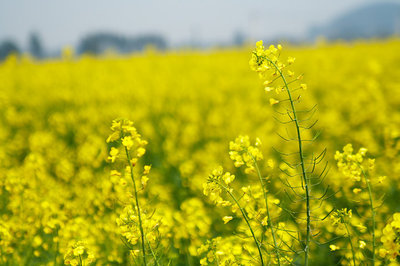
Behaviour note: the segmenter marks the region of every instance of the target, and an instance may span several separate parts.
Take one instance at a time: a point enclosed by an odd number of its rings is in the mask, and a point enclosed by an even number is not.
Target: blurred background
[[[57,57],[64,46],[71,46],[78,54],[83,53],[100,54],[109,50],[121,53],[129,53],[143,50],[148,44],[160,50],[169,49],[185,49],[189,48],[204,49],[215,47],[238,46],[261,39],[270,42],[284,41],[296,44],[303,43],[313,43],[321,39],[330,41],[378,38],[385,38],[400,34],[400,1],[362,0],[340,0],[336,1],[320,0],[300,1],[296,0],[268,1],[254,0],[245,2],[238,0],[218,0],[189,1],[177,0],[163,1],[159,0],[139,1],[122,0],[113,2],[103,0],[71,1],[27,0],[16,0],[0,2],[0,61],[10,53],[29,53],[38,58]]]

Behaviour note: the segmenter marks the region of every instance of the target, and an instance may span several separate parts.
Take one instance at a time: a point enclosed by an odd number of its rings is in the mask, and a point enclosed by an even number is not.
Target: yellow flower
[[[391,260],[396,260],[400,253],[400,241],[398,236],[400,235],[400,213],[395,213],[391,222],[387,223],[383,230],[381,238],[381,241],[383,245],[383,247],[382,252],[380,249],[380,256],[384,257],[389,256],[390,261]]]
[[[224,222],[224,224],[226,224],[234,218],[231,216],[225,216],[222,218]]]
[[[78,257],[78,256],[83,254],[84,252],[84,248],[83,246],[80,246],[76,247],[73,251],[74,256]]]
[[[258,137],[254,146],[250,145],[250,140],[248,136],[239,135],[235,140],[236,141],[231,141],[229,145],[230,151],[229,153],[230,157],[234,162],[235,167],[240,167],[245,164],[247,168],[245,170],[246,173],[253,173],[255,170],[254,166],[255,162],[264,159],[259,147],[262,143]]]
[[[207,258],[206,256],[204,259],[203,257],[200,261],[200,265],[208,265]]]
[[[145,165],[144,168],[143,174],[146,175],[148,175],[150,171],[151,167],[150,165]]]
[[[108,143],[113,142],[119,139],[120,137],[120,132],[118,131],[111,133],[107,139],[106,142]]]
[[[222,178],[227,185],[229,185],[235,178],[235,176],[230,174],[231,173],[227,172],[222,176]]]
[[[332,244],[329,246],[331,251],[335,251],[341,249],[337,246]]]
[[[385,176],[379,176],[378,179],[378,183],[383,183],[384,181],[387,177]]]
[[[146,150],[145,148],[141,147],[137,149],[137,156],[140,157],[141,157],[145,154]]]
[[[125,136],[122,140],[122,145],[126,147],[129,151],[130,150],[134,143],[131,136]]]
[[[264,88],[265,92],[269,92],[274,90],[275,88],[267,86],[267,87]]]
[[[387,256],[386,255],[388,254],[388,251],[386,249],[382,248],[380,248],[379,251],[379,256],[383,258]]]
[[[111,147],[111,149],[109,153],[108,160],[112,162],[113,163],[114,163],[119,153],[119,150],[113,147]]]
[[[354,224],[354,226],[358,228],[359,231],[363,233],[364,232],[366,232],[367,228],[367,227],[360,223],[358,224]]]
[[[271,98],[269,99],[270,105],[274,105],[279,103],[279,101],[273,98]]]
[[[146,187],[147,183],[149,179],[147,176],[142,176],[141,178],[141,182],[143,187]]]
[[[256,139],[255,146],[261,146],[262,144],[261,140],[257,137]]]
[[[33,244],[31,244],[35,247],[36,247],[40,246],[43,242],[42,238],[39,236],[35,236],[33,240]]]

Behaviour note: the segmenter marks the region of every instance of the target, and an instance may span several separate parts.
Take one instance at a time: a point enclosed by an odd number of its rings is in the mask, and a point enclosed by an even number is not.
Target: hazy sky
[[[273,37],[278,35],[289,34],[297,36],[304,34],[311,25],[325,23],[336,16],[351,9],[367,3],[380,2],[376,0],[268,0],[163,0],[114,0],[0,0],[0,40],[10,38],[18,42],[20,46],[26,47],[29,33],[35,31],[40,34],[46,48],[54,49],[68,44],[75,45],[81,37],[88,33],[96,31],[112,31],[128,35],[132,35],[149,32],[162,34],[172,44],[177,44],[195,39],[205,42],[221,42],[231,40],[234,33],[239,30],[252,39]]]

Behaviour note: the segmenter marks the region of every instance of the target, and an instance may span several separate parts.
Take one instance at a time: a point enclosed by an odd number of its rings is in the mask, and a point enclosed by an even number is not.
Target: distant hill
[[[121,35],[114,33],[101,32],[97,33],[90,34],[82,38],[78,46],[78,53],[85,53],[100,54],[107,50],[111,49],[117,51],[121,53],[129,53],[133,51],[140,51],[146,48],[146,46],[151,45],[160,50],[163,50],[167,48],[167,42],[162,36],[154,34],[147,34],[141,35],[134,37],[129,37]]]
[[[330,40],[340,39],[349,40],[363,38],[363,39],[372,38],[382,38],[394,35],[395,34],[400,34],[400,4],[394,3],[376,3],[359,8],[348,12],[334,19],[326,25],[312,28],[309,32],[309,39],[314,40],[319,36],[323,36]]]

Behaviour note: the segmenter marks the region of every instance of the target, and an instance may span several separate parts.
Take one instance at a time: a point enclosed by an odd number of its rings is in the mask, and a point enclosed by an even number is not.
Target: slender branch
[[[234,201],[239,208],[242,214],[242,215],[246,222],[248,226],[256,245],[258,250],[261,262],[261,265],[264,266],[263,256],[261,250],[259,242],[256,237],[254,232],[251,226],[248,218],[246,214],[238,201],[231,191],[226,187],[222,184],[216,180],[214,181],[225,190],[230,196]]]
[[[158,266],[160,265],[154,252],[148,239],[147,238],[146,236],[146,240],[152,255],[154,259],[156,265]]]
[[[310,192],[308,183],[308,180],[305,168],[303,150],[302,141],[299,123],[297,116],[297,114],[292,97],[287,81],[281,70],[273,61],[267,58],[268,61],[274,66],[276,70],[280,75],[284,83],[289,99],[293,115],[293,120],[294,120],[297,133],[297,137],[299,153],[300,162],[301,164],[303,181],[305,186],[306,199],[307,217],[307,228],[305,248],[304,247],[305,255],[305,259],[304,264],[307,266],[308,264],[309,248],[311,236],[311,222],[310,199],[310,195],[309,197]]]
[[[127,156],[128,164],[130,168],[130,172],[132,181],[134,186],[134,190],[136,205],[138,211],[139,225],[140,230],[141,234],[142,250],[143,259],[144,265],[147,265],[146,261],[145,244],[144,237],[144,233],[142,224],[141,215],[138,197],[137,189],[136,184],[134,179],[133,168],[131,164],[131,157],[128,149],[125,146],[125,151]]]
[[[359,163],[359,166],[363,174],[365,181],[367,185],[369,197],[370,204],[370,208],[372,213],[372,253],[372,265],[374,266],[375,264],[375,251],[376,247],[375,230],[376,225],[375,224],[375,215],[376,213],[374,207],[372,195],[372,191],[370,183],[368,178],[367,177],[365,172],[361,165]]]
[[[352,241],[351,242],[351,237],[350,233],[348,229],[348,227],[346,223],[344,223],[347,233],[348,237],[348,240],[350,244],[353,258],[353,264],[354,266],[356,265],[355,254],[355,253]]]
[[[250,157],[251,156],[255,166],[259,179],[262,189],[266,207],[267,215],[267,219],[268,225],[270,228],[274,244],[274,249],[276,254],[278,265],[281,265],[280,261],[280,257],[278,247],[275,232],[272,223],[271,217],[270,215],[268,202],[267,195],[265,189],[264,184],[259,167],[256,160],[253,155],[249,153]]]

